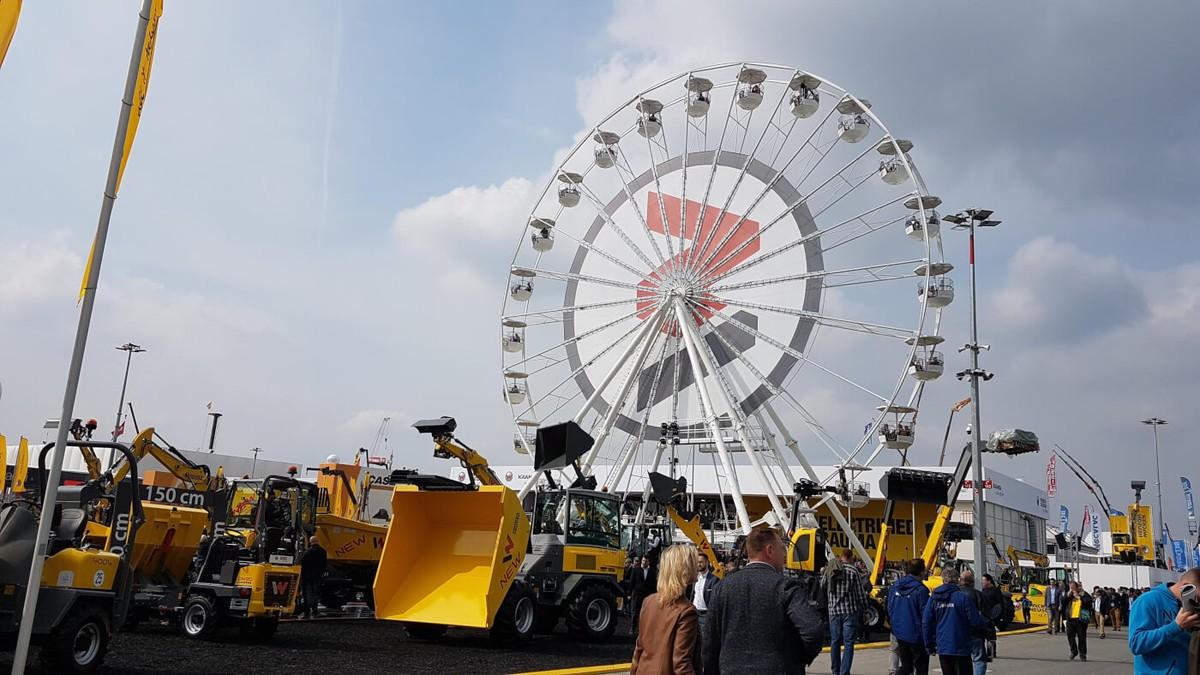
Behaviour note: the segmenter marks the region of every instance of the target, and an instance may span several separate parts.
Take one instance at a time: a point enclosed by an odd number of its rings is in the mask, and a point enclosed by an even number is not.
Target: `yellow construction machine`
[[[648,476],[651,486],[651,494],[655,502],[665,507],[667,514],[674,526],[686,536],[708,560],[712,573],[720,579],[724,577],[725,571],[703,529],[699,515],[686,509],[684,501],[686,494],[687,482],[685,476],[675,479],[657,472],[650,472]]]
[[[25,496],[0,507],[0,642],[10,644],[19,629],[32,557],[40,554],[36,537],[40,519],[51,518],[51,538],[44,550],[45,558],[33,628],[33,640],[41,645],[41,659],[49,672],[91,672],[101,667],[113,632],[124,626],[131,606],[133,590],[131,569],[134,547],[129,543],[137,538],[144,519],[135,458],[126,445],[115,443],[94,443],[124,455],[130,465],[125,480],[117,484],[89,481],[83,485],[59,487],[57,503],[50,514],[42,510],[46,486],[45,457],[53,442],[44,447],[39,465],[38,488],[35,499]],[[85,535],[91,514],[103,512],[112,525],[103,541],[93,543]],[[69,445],[78,448],[79,444],[73,441]]]
[[[383,550],[388,526],[370,522],[368,514],[368,496],[372,479],[370,472],[360,462],[366,450],[359,450],[352,465],[330,460],[313,469],[318,472],[317,482],[318,494],[316,522],[316,535],[321,546],[326,550],[328,558],[327,571],[321,587],[321,603],[327,607],[338,608],[359,599],[370,608],[374,608],[372,586]]]
[[[377,618],[402,622],[412,637],[435,640],[450,626],[487,629],[496,640],[526,641],[537,631],[550,631],[564,617],[572,634],[586,640],[605,640],[615,631],[625,555],[620,545],[620,503],[616,496],[594,491],[583,477],[572,486],[531,492],[524,502],[493,473],[484,457],[453,436],[457,424],[451,417],[419,421],[413,427],[433,437],[436,457],[457,459],[470,475],[467,483],[405,470],[392,472],[392,514],[374,587]],[[534,465],[538,472],[573,464],[592,446],[592,438],[573,422],[538,429]]]

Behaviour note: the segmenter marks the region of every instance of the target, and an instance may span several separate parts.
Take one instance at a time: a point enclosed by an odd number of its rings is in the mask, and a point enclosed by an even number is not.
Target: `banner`
[[[1101,549],[1102,545],[1102,535],[1099,515],[1097,512],[1093,511],[1090,515],[1092,537],[1094,545],[1097,549]]]
[[[1189,567],[1188,560],[1188,553],[1186,543],[1180,540],[1172,540],[1172,546],[1175,569],[1177,571],[1185,570]]]
[[[1047,479],[1047,493],[1048,497],[1055,497],[1057,490],[1056,469],[1057,453],[1053,453],[1048,463],[1046,471]]]
[[[1192,551],[1192,566],[1200,566],[1200,544],[1197,544]]]
[[[126,164],[130,156],[140,120],[148,89],[156,42],[158,25],[163,11],[163,0],[153,0],[148,20],[134,87],[132,100],[122,102],[130,106],[128,122],[124,132],[124,140],[119,165],[116,186],[113,197],[119,190]],[[86,293],[95,251],[95,242],[93,241],[85,266],[78,299],[82,300]]]
[[[1069,508],[1065,505],[1060,505],[1060,531],[1065,534],[1069,531]]]
[[[5,493],[8,467],[7,460],[7,438],[2,434],[0,434],[0,497]]]
[[[1142,552],[1142,559],[1148,562],[1156,560],[1156,548],[1153,535],[1153,519],[1150,507],[1144,504],[1131,505],[1129,513],[1129,532],[1132,544],[1139,546]]]
[[[27,438],[21,437],[19,441],[18,451],[14,467],[12,493],[24,493],[26,490],[26,482],[29,465],[29,444]]]
[[[0,0],[0,65],[2,65],[8,49],[15,33],[21,7],[21,0]]]
[[[1198,530],[1197,525],[1197,520],[1191,482],[1187,477],[1180,477],[1181,482],[1183,489],[1188,518],[1188,528],[1189,534],[1195,536]]]

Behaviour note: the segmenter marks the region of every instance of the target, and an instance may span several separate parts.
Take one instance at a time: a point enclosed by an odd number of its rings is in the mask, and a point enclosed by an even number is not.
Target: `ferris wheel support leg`
[[[750,533],[750,521],[738,481],[725,443],[721,431],[716,411],[704,380],[703,373],[706,367],[702,363],[696,346],[691,337],[691,333],[687,328],[691,319],[683,309],[682,303],[676,301],[675,310],[691,365],[694,373],[696,386],[705,410],[706,421],[713,436],[723,468],[729,477],[731,489],[740,525],[745,535]]]
[[[861,541],[852,529],[849,522],[839,510],[835,502],[827,507],[833,518],[847,537],[851,547],[864,563],[869,566],[873,564],[873,560]],[[793,453],[810,479],[819,483],[819,478],[810,464],[800,451],[797,441],[790,434],[773,408],[767,407],[768,414],[772,417],[773,422],[783,435],[785,444]]]
[[[690,323],[681,323],[686,340],[689,344],[689,349],[695,349],[704,363],[705,369],[725,385],[721,391],[724,396],[724,404],[731,419],[735,424],[735,430],[748,458],[759,477],[780,525],[788,522],[787,511],[780,501],[750,439],[747,430],[745,418],[736,402],[730,399],[727,394],[730,390],[728,383],[724,381],[708,345],[704,344],[703,351],[698,347],[701,339],[694,325]],[[710,413],[715,419],[716,411],[711,409]],[[681,314],[683,310],[676,308]]]

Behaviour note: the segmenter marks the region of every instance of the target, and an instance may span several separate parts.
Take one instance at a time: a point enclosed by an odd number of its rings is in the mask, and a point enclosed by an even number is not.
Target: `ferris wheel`
[[[867,101],[816,75],[779,65],[735,63],[700,68],[663,81],[637,94],[595,124],[556,168],[521,230],[505,290],[501,322],[504,395],[512,410],[517,451],[531,453],[537,428],[570,418],[592,432],[596,445],[580,462],[605,490],[648,494],[647,473],[710,463],[733,504],[738,531],[753,525],[736,467],[748,465],[770,503],[766,518],[785,523],[797,465],[808,479],[829,485],[851,467],[869,465],[886,452],[893,463],[912,446],[922,388],[944,370],[938,332],[941,310],[954,299],[949,265],[942,260],[937,198],[928,192],[912,160],[913,142],[892,136]],[[819,476],[815,465],[839,469]]]

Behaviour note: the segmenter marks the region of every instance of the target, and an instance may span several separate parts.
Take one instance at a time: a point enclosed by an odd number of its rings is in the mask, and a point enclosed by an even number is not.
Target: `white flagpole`
[[[13,675],[20,675],[25,672],[52,517],[56,502],[69,424],[72,417],[94,304],[112,209],[116,198],[118,179],[146,31],[151,12],[152,0],[144,0],[138,22],[105,190],[95,238],[91,265],[81,308],[60,419],[46,484],[38,486],[44,495],[38,529],[35,550],[26,588],[12,670]]]

